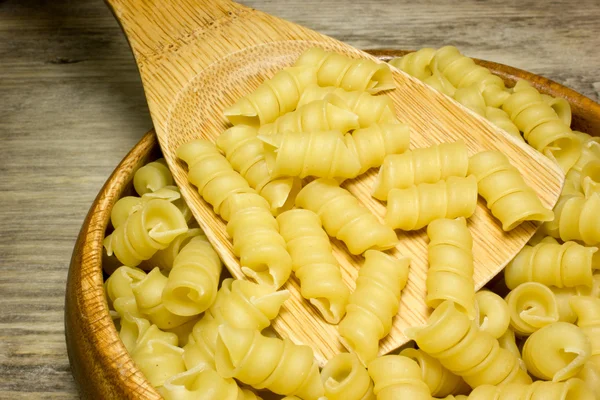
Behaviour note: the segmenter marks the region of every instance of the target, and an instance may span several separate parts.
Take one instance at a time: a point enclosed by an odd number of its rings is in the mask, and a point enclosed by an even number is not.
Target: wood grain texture
[[[0,148],[4,151],[0,161],[0,370],[0,399],[75,399],[78,395],[69,369],[63,332],[63,305],[67,268],[75,240],[89,206],[114,167],[151,126],[138,72],[123,34],[110,12],[102,2],[94,0],[69,1],[65,0],[2,0],[0,4]],[[361,48],[415,48],[455,44],[467,55],[497,61],[546,76],[597,101],[600,93],[600,55],[596,50],[600,45],[600,4],[594,0],[574,2],[560,1],[432,1],[419,2],[327,0],[245,0],[244,4],[301,24]]]

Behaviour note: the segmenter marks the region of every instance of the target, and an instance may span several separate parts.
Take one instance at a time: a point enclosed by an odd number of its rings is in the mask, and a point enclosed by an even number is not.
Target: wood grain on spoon
[[[317,46],[355,58],[362,57],[376,59],[363,52],[311,30],[229,1],[173,0],[157,2],[143,2],[131,0],[107,0],[127,35],[137,61],[153,121],[163,152],[176,181],[195,216],[235,278],[245,279],[225,231],[225,224],[200,197],[196,189],[187,182],[185,166],[174,157],[178,145],[200,137],[214,141],[228,125],[222,111],[282,68],[293,64],[300,54],[310,47]],[[496,149],[506,154],[523,175],[525,180],[537,193],[545,206],[552,208],[558,198],[564,178],[559,169],[539,153],[468,111],[450,99],[401,72],[393,70],[397,89],[387,92],[394,102],[398,119],[411,125],[411,147],[421,147],[463,138],[471,154],[488,149]],[[478,289],[500,271],[534,233],[536,226],[532,223],[525,223],[508,233],[504,233],[480,200],[476,213],[468,223],[474,238],[475,282]],[[427,258],[425,233],[421,230],[416,232],[399,232],[400,243],[395,250],[412,258],[409,283],[403,294],[401,306],[390,335],[381,342],[381,353],[389,352],[407,341],[402,332],[406,327],[423,324],[429,311],[424,303]],[[320,364],[343,349],[335,326],[328,325],[299,293],[298,281],[292,278],[285,286],[293,293],[273,326],[280,333],[296,342],[311,345]],[[370,172],[343,185],[379,218],[384,214],[385,206],[369,196],[375,172]],[[362,257],[350,257],[342,243],[333,240],[335,254],[342,266],[344,279],[352,289]]]

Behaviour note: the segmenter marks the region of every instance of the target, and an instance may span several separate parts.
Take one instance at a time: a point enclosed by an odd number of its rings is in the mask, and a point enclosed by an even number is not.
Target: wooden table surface
[[[151,126],[139,77],[124,36],[104,3],[99,0],[0,0],[0,395],[0,399],[77,399],[76,388],[70,372],[63,332],[64,290],[72,248],[87,210],[106,178],[121,159]],[[456,45],[467,55],[500,62],[544,75],[597,100],[600,96],[600,2],[596,0],[443,1],[423,0],[419,2],[388,0],[245,0],[245,4],[310,27],[361,48],[391,48],[414,49],[426,46]]]

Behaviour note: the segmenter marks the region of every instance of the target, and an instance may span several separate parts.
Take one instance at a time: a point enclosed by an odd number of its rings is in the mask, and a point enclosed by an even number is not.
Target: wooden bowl
[[[102,242],[110,217],[110,209],[126,190],[130,190],[133,174],[140,167],[149,161],[159,157],[160,151],[154,131],[149,131],[116,168],[94,201],[84,222],[73,252],[67,283],[65,306],[65,332],[69,358],[73,375],[77,383],[81,397],[85,399],[160,399],[158,392],[153,388],[134,364],[121,341],[110,316],[103,288],[102,255]],[[519,69],[487,61],[475,61],[503,78],[508,87],[513,86],[517,79],[528,79],[540,92],[567,99],[571,105],[573,114],[572,128],[596,136],[600,135],[600,105],[572,90],[550,80]],[[409,51],[389,50],[371,50],[370,53],[384,60],[404,55]]]

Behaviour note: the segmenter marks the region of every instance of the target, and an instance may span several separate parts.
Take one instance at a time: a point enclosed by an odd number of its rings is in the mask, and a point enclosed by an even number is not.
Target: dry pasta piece
[[[143,280],[132,284],[132,291],[136,301],[139,311],[160,329],[171,329],[181,325],[191,320],[195,316],[190,316],[178,315],[171,312],[166,308],[162,300],[162,294],[164,289],[168,282],[168,278],[162,274],[158,268],[155,268],[149,272]]]
[[[559,238],[565,242],[573,240],[581,241],[590,246],[596,245],[600,243],[600,225],[598,222],[598,215],[600,215],[600,194],[596,193],[592,193],[588,198],[584,197],[583,194],[572,194],[564,195],[560,197],[554,210],[555,218],[551,223],[544,224],[543,228],[546,233],[554,237]]]
[[[597,248],[593,247],[585,247],[572,241],[561,244],[543,241],[535,246],[526,245],[508,265],[505,269],[505,281],[508,288],[513,289],[525,282],[538,282],[547,286],[564,287],[573,287],[581,285],[592,287],[592,260]]]
[[[486,117],[486,105],[485,100],[482,94],[476,85],[470,85],[472,86],[457,88],[454,94],[454,99],[464,106],[482,117]]]
[[[503,399],[526,400],[530,399],[535,400],[593,400],[597,397],[586,386],[581,379],[572,378],[564,382],[553,382],[537,381],[530,384],[511,384],[500,386],[484,385],[474,389],[468,397],[468,400],[499,400]]]
[[[526,366],[521,356],[521,353],[517,344],[516,341],[515,333],[513,329],[509,327],[502,336],[498,338],[498,343],[499,341],[500,348],[504,349],[508,351],[518,358],[520,367],[522,370],[527,371]]]
[[[182,356],[187,370],[202,365],[206,365],[215,368],[215,355],[216,339],[218,335],[218,328],[222,323],[207,312],[194,326],[187,342],[183,348],[184,352]]]
[[[369,249],[385,250],[394,247],[398,240],[394,230],[380,223],[378,219],[359,203],[357,199],[348,191],[338,186],[336,181],[329,179],[317,179],[305,186],[298,194],[296,201],[296,205],[301,208],[308,209],[316,213],[321,219],[325,231],[330,235],[344,242],[352,254],[361,254]]]
[[[572,117],[572,113],[570,105],[568,101],[562,98],[556,98],[545,94],[541,95],[543,101],[551,107],[555,111],[559,118],[563,121],[566,126],[571,126]]]
[[[581,153],[578,139],[573,135],[569,126],[564,123],[551,106],[546,103],[539,92],[526,81],[520,79],[515,86],[512,93],[504,102],[501,108],[509,114],[511,119],[523,134],[526,141],[533,147],[547,155],[555,158],[565,173],[575,164]]]
[[[589,361],[584,364],[582,369],[576,377],[582,380],[589,389],[595,394],[600,393],[600,368],[597,363]],[[595,399],[598,397],[594,397]]]
[[[198,139],[189,142],[180,146],[176,151],[177,157],[184,161],[188,166],[188,178],[189,182],[197,187],[199,194],[203,197],[205,201],[213,206],[215,213],[221,216],[220,207],[232,194],[241,193],[249,193],[253,192],[248,183],[239,173],[235,171],[231,165],[227,160],[218,150],[214,144],[206,140]]]
[[[448,177],[445,181],[440,181],[433,184],[423,183],[404,189],[393,189],[388,193],[387,208],[385,219],[386,225],[392,228],[407,231],[420,229],[437,219],[444,218],[452,219],[460,217],[468,218],[474,213],[477,203],[477,186],[475,177],[471,175],[465,178],[453,176]]]
[[[146,273],[138,268],[133,268],[125,266],[121,266],[114,271],[105,282],[105,291],[109,305],[119,298],[126,298],[133,297],[133,293],[131,287],[131,285],[141,281],[146,277]]]
[[[302,296],[310,301],[317,309],[326,321],[336,325],[344,315],[350,292],[349,288],[343,282],[339,264],[332,253],[332,248],[328,236],[322,228],[319,216],[310,210],[295,209],[284,212],[277,217],[280,233],[287,243],[287,249],[291,257],[293,270],[300,282],[300,288]]]
[[[552,211],[544,207],[537,195],[524,181],[519,171],[511,164],[506,156],[498,151],[486,151],[475,154],[469,161],[469,174],[476,176],[479,194],[487,201],[487,206],[495,217],[501,221],[503,230],[510,231],[524,221],[549,221],[553,219],[554,215]]]
[[[327,87],[321,87],[315,84],[307,87],[300,98],[298,105],[299,107],[315,101],[327,99],[334,96],[342,100],[348,109],[358,116],[358,121],[361,128],[365,128],[377,123],[398,123],[394,111],[394,105],[392,99],[386,95],[382,95],[374,96],[365,91],[349,91],[331,86]]]
[[[446,301],[434,310],[425,326],[407,329],[405,333],[408,337],[415,340],[420,349],[438,359],[445,368],[462,377],[472,388],[486,384],[498,385],[513,382],[530,383],[531,379],[524,370],[520,368],[519,360],[513,353],[500,347],[497,340],[487,332],[479,330],[476,321],[470,320],[468,316],[457,309],[452,302]]]
[[[398,123],[374,124],[367,128],[355,130],[352,134],[346,134],[344,137],[346,145],[360,164],[359,175],[365,172],[371,168],[380,166],[387,155],[402,153],[408,149],[410,142],[410,135],[408,125]]]
[[[507,113],[501,109],[493,107],[487,106],[485,110],[485,116],[489,121],[495,125],[519,140],[524,142],[524,140],[518,128],[510,119]]]
[[[173,178],[166,164],[164,157],[143,166],[136,171],[134,175],[133,182],[134,187],[139,196],[141,196],[147,193],[154,192],[166,186],[170,186],[174,184]]]
[[[363,364],[367,365],[371,361],[376,358],[379,347],[379,341],[390,332],[393,317],[398,313],[401,291],[406,286],[410,259],[406,257],[396,258],[381,252],[369,249],[365,254],[365,264],[359,269],[355,290],[350,297],[349,303],[346,309],[346,315],[339,325],[338,330],[343,344],[350,350],[355,353]]]
[[[316,69],[309,66],[310,67],[295,67],[285,68],[275,74],[272,78],[265,81],[253,92],[243,97],[231,106],[224,110],[224,114],[233,125],[243,124],[255,127],[272,122],[278,117],[294,110],[302,93],[307,86],[317,82]]]
[[[444,143],[425,148],[406,151],[402,154],[389,155],[384,159],[373,188],[372,194],[376,199],[386,200],[391,189],[397,188],[402,189],[423,183],[434,183],[452,176],[466,177],[469,164],[468,151],[463,140],[452,143]]]
[[[596,194],[600,193],[600,160],[592,160],[585,165],[581,172],[580,183],[583,191],[586,197],[588,197],[595,192]]]
[[[162,271],[169,271],[173,266],[173,262],[183,247],[187,245],[192,238],[199,236],[205,236],[201,228],[191,228],[186,232],[178,236],[164,249],[158,250],[152,257],[141,264],[141,269],[150,270],[155,267],[159,267]]]
[[[221,260],[205,235],[193,237],[182,249],[175,259],[165,287],[162,293],[162,301],[166,308],[174,314],[187,316],[200,314],[210,307],[215,300],[218,288],[219,279],[222,268]]]
[[[198,399],[209,400],[252,400],[261,398],[250,391],[246,389],[241,389],[233,379],[224,379],[213,369],[203,364],[182,373],[173,376],[166,380],[163,386],[158,390],[165,400],[194,400]]]
[[[114,205],[111,210],[111,223],[115,229],[125,223],[128,217],[134,212],[139,210],[142,204],[142,200],[140,197],[132,196],[127,196],[119,199]]]
[[[255,193],[244,193],[233,196],[229,199],[230,207],[240,209],[233,213],[227,225],[227,232],[233,239],[233,253],[239,257],[242,272],[256,281],[277,288],[281,287],[288,279],[292,270],[292,260],[286,249],[285,241],[278,232],[278,224],[267,206],[239,207],[234,203],[238,202],[243,205],[248,197],[260,197]]]
[[[429,307],[435,308],[446,300],[450,300],[471,318],[475,318],[476,314],[475,307],[475,292],[473,276],[474,271],[472,250],[473,240],[464,218],[452,219],[441,219],[435,220],[427,227],[427,233],[430,240],[428,247],[428,254],[429,268],[427,273],[426,284],[427,293],[425,301]]]
[[[283,395],[295,395],[306,400],[315,400],[324,395],[324,389],[320,378],[318,365],[314,359],[313,351],[309,346],[293,344],[289,339],[270,338],[261,335],[259,331],[247,329],[238,329],[225,325],[220,325],[215,357],[217,371],[224,378],[234,378],[257,389],[268,389],[275,393]]]
[[[227,130],[217,138],[217,145],[225,154],[232,167],[246,179],[250,186],[254,189],[269,202],[273,215],[292,206],[294,197],[300,187],[300,182],[296,179],[290,177],[278,178],[272,178],[270,174],[265,156],[263,143],[257,137],[257,130],[246,125],[237,125]]]
[[[179,347],[184,347],[188,343],[190,335],[192,332],[195,325],[201,318],[201,316],[196,316],[195,318],[183,324],[171,329],[166,329],[165,332],[174,333],[178,338],[178,343]]]
[[[269,135],[277,133],[292,132],[307,132],[336,130],[343,133],[359,128],[358,117],[356,114],[349,110],[345,102],[335,95],[331,95],[322,100],[316,100],[299,107],[294,111],[279,117],[272,123],[261,126],[258,130],[258,135]]]
[[[478,321],[480,330],[487,332],[497,339],[504,335],[510,324],[510,313],[509,308],[505,300],[497,294],[487,290],[480,290],[475,295],[475,299],[479,316]]]
[[[421,378],[426,383],[430,390],[432,396],[437,397],[447,396],[453,394],[465,393],[471,390],[462,378],[454,374],[441,365],[438,360],[419,349],[408,348],[401,351],[400,355],[410,358],[418,364],[421,370]]]
[[[153,192],[147,193],[141,196],[142,201],[142,205],[151,200],[156,199],[161,199],[166,200],[170,202],[176,206],[181,212],[185,220],[188,224],[192,219],[193,215],[187,204],[184,200],[181,195],[180,190],[177,186],[166,186]]]
[[[141,209],[132,213],[123,223],[104,239],[104,246],[109,256],[113,254],[125,265],[132,267],[139,265],[142,261],[151,258],[158,250],[166,248],[177,236],[186,232],[188,228],[184,216],[176,206],[165,200],[155,199],[145,203]]]
[[[288,132],[265,136],[261,135],[257,137],[269,146],[265,148],[267,159],[272,156],[273,162],[271,170],[271,177],[275,178],[285,176],[296,176],[302,178],[309,176],[328,178],[353,178],[358,176],[361,165],[355,154],[346,146],[342,133],[338,131],[324,131],[322,132],[308,132],[298,133]]]
[[[389,66],[384,63],[377,63],[369,59],[352,59],[340,54],[332,52],[328,52],[320,48],[314,47],[304,52],[296,62],[295,66],[300,67],[317,67],[317,83],[321,86],[333,86],[340,87],[349,91],[366,91],[370,93],[374,93],[395,88],[395,86]]]
[[[456,91],[456,89],[444,75],[436,68],[432,67],[432,75],[424,79],[423,82],[442,93],[448,96],[453,97]]]
[[[545,285],[535,282],[525,282],[516,287],[507,295],[506,299],[510,312],[510,324],[515,333],[522,336],[530,335],[534,332],[543,327],[558,321],[559,319],[559,311],[556,299],[552,291]]]
[[[368,367],[368,371],[374,383],[374,392],[378,400],[410,399],[413,400],[427,400],[431,399],[431,394],[429,388],[422,378],[420,369],[418,364],[410,358],[399,355],[386,355],[376,359],[369,363]]]
[[[432,76],[433,72],[430,64],[436,52],[436,49],[430,48],[422,48],[417,51],[409,53],[401,57],[390,60],[389,64],[410,75],[420,80],[423,80]]]
[[[329,400],[375,400],[375,396],[373,392],[373,383],[367,371],[354,354],[348,353],[339,353],[329,360],[321,372],[321,379],[323,383],[325,392],[325,397]]]
[[[532,375],[541,379],[557,382],[566,380],[578,374],[591,355],[591,347],[590,342],[583,330],[575,325],[563,322],[557,322],[546,326],[533,333],[525,342],[522,353],[527,369]]]
[[[585,133],[574,131],[572,132],[578,140],[581,153],[580,157],[572,168],[567,172],[565,186],[567,182],[574,186],[575,190],[579,192],[583,192],[583,188],[581,187],[582,181],[582,172],[589,162],[600,160],[600,138],[591,136]]]
[[[600,367],[600,299],[596,297],[586,296],[573,296],[570,300],[570,304],[577,317],[577,326],[582,329],[589,339],[591,347],[591,356],[589,361],[599,367]]]

